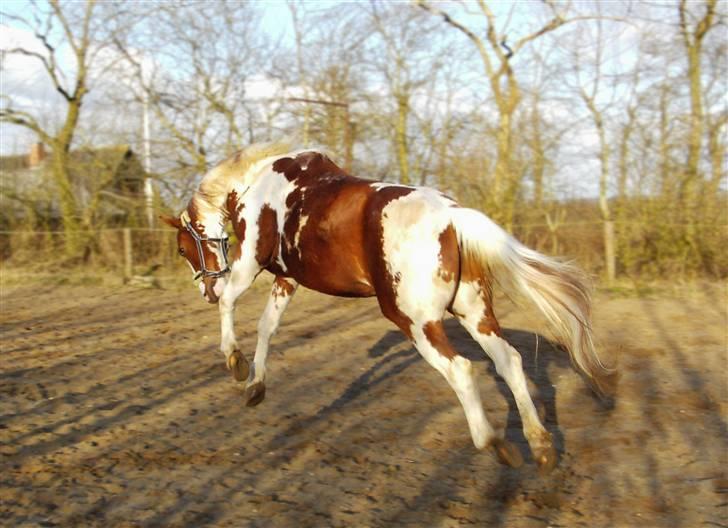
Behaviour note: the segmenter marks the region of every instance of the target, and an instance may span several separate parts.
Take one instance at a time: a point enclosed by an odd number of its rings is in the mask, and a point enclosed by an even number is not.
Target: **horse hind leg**
[[[469,360],[457,354],[451,345],[445,333],[441,320],[411,325],[410,329],[415,347],[428,363],[440,372],[454,390],[464,410],[474,445],[479,449],[489,447],[494,450],[500,462],[518,468],[522,463],[522,458],[517,448],[496,434],[485,414],[471,364]]]
[[[492,310],[492,298],[489,290],[483,287],[483,282],[461,282],[451,310],[465,329],[481,346],[494,363],[498,373],[506,382],[514,396],[522,420],[524,435],[528,441],[535,460],[544,474],[554,469],[557,459],[551,436],[542,424],[528,390],[526,379],[522,366],[522,359],[518,351],[503,338]]]

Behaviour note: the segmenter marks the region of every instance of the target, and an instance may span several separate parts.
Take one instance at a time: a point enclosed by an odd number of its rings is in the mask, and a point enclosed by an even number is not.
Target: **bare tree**
[[[80,230],[88,227],[73,187],[70,171],[69,154],[74,142],[82,113],[82,108],[90,90],[91,69],[100,66],[99,55],[109,44],[106,18],[110,14],[103,15],[94,0],[89,0],[82,4],[73,2],[63,3],[57,0],[51,0],[45,5],[34,4],[27,15],[21,16],[3,14],[10,20],[32,31],[40,46],[40,51],[26,46],[1,50],[4,55],[22,55],[37,61],[43,68],[47,80],[58,95],[63,109],[63,114],[58,122],[43,124],[43,117],[33,108],[26,108],[11,95],[3,94],[0,115],[1,121],[29,129],[44,143],[50,147],[52,158],[52,176],[59,193],[60,207],[66,244],[65,248],[68,256],[77,256],[87,248],[88,239]]]
[[[678,9],[680,32],[687,57],[687,74],[690,97],[690,114],[687,155],[684,177],[681,183],[681,192],[685,213],[687,242],[694,252],[698,252],[699,243],[697,239],[697,224],[699,213],[699,205],[698,201],[701,181],[700,159],[705,129],[705,124],[702,77],[702,66],[704,42],[708,33],[716,24],[716,8],[717,0],[706,0],[702,6],[704,10],[703,15],[695,20],[695,16],[691,11],[686,0],[681,0]]]
[[[288,6],[291,13],[295,39],[295,64],[283,61],[284,68],[277,69],[289,95],[285,100],[285,113],[291,116],[298,135],[306,147],[312,143],[324,146],[342,158],[345,167],[352,168],[354,144],[360,131],[365,130],[366,126],[362,121],[365,116],[356,111],[362,98],[363,87],[361,71],[362,58],[361,54],[362,44],[367,38],[363,25],[348,5],[326,9],[310,8],[303,3],[290,2]]]
[[[609,197],[610,162],[612,154],[610,146],[611,142],[607,134],[606,112],[613,103],[614,95],[614,87],[605,87],[605,80],[603,75],[605,42],[602,20],[598,19],[594,23],[596,31],[592,43],[588,44],[576,40],[572,45],[572,50],[578,94],[588,111],[598,138],[599,184],[599,207],[603,223],[603,239],[605,258],[606,279],[610,283],[616,279],[616,240],[613,213]],[[591,55],[588,66],[584,64],[583,49],[587,49],[586,54]],[[580,32],[581,37],[585,34]],[[602,102],[598,101],[601,96]]]
[[[411,133],[414,98],[416,94],[438,71],[445,53],[434,44],[438,39],[422,39],[423,34],[431,35],[435,29],[423,14],[414,11],[403,5],[374,2],[369,3],[365,9],[367,23],[371,26],[373,33],[377,38],[376,43],[370,50],[367,60],[376,77],[382,79],[389,100],[393,109],[389,115],[384,114],[385,128],[389,131],[400,182],[409,185],[412,181],[412,159]]]
[[[477,0],[479,13],[485,25],[483,38],[479,30],[470,28],[464,23],[457,21],[452,14],[423,0],[417,0],[417,6],[439,17],[447,24],[466,36],[476,48],[490,86],[498,113],[498,120],[496,133],[497,157],[492,176],[493,188],[491,206],[495,217],[509,227],[512,225],[516,200],[520,189],[520,182],[517,177],[521,172],[515,163],[514,118],[522,99],[521,85],[512,66],[513,59],[525,46],[544,35],[554,31],[568,23],[592,18],[579,16],[568,17],[565,13],[560,12],[556,5],[550,2],[545,2],[551,13],[550,20],[535,30],[523,36],[513,39],[512,43],[508,43],[508,35],[501,29],[492,8],[483,0]]]
[[[146,12],[140,13],[133,27],[116,39],[116,46],[126,59],[128,78],[130,66],[133,80],[130,84],[137,102],[149,105],[156,127],[155,150],[163,171],[169,176],[165,181],[176,184],[170,190],[179,195],[186,194],[196,178],[207,170],[212,162],[219,160],[244,145],[260,139],[259,132],[268,117],[264,115],[271,104],[272,94],[268,93],[256,100],[249,92],[250,86],[256,83],[273,85],[274,81],[267,77],[272,51],[270,41],[257,31],[260,15],[254,4],[239,4],[230,2],[204,3],[180,0],[161,4],[150,4]]]

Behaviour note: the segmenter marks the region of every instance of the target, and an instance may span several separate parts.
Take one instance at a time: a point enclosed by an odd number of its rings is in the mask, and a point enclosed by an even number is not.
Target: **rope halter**
[[[195,275],[193,281],[203,277],[207,277],[218,278],[223,276],[230,271],[230,267],[228,261],[229,237],[225,234],[220,238],[205,237],[201,236],[195,229],[187,211],[183,211],[180,218],[182,224],[194,239],[198,253],[201,269]],[[203,242],[216,242],[220,244],[223,260],[224,268],[220,270],[209,270],[206,266],[202,245]]]

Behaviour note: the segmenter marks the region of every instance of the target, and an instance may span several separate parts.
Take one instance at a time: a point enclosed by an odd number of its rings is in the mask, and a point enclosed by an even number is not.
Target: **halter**
[[[220,238],[202,237],[194,228],[188,213],[185,210],[180,217],[181,222],[194,239],[198,253],[201,270],[195,274],[193,280],[197,280],[201,277],[207,277],[218,278],[223,276],[230,271],[228,260],[229,237],[226,235]],[[207,269],[201,243],[206,241],[209,242],[218,242],[221,248],[223,257],[224,269],[216,271]]]

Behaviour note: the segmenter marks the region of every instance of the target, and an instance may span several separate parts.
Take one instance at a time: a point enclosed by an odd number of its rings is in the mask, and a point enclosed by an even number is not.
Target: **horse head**
[[[193,281],[200,279],[199,286],[202,295],[210,304],[216,304],[225,286],[230,267],[228,261],[228,238],[223,226],[212,225],[197,218],[195,214],[186,210],[178,217],[160,216],[163,221],[177,230],[177,236],[178,254],[185,258],[193,273]]]

